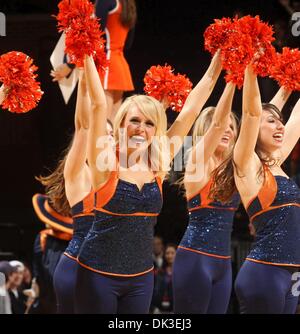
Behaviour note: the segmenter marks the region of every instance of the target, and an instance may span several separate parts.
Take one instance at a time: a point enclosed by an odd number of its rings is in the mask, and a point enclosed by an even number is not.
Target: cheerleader
[[[300,227],[299,223],[300,207],[300,190],[293,180],[288,177],[281,167],[298,141],[299,137],[298,125],[300,120],[300,100],[296,104],[286,125],[284,124],[280,110],[273,104],[261,104],[260,94],[256,76],[250,66],[246,68],[243,95],[243,113],[240,133],[234,149],[234,173],[235,183],[256,233],[255,239],[249,254],[239,272],[235,284],[235,289],[240,305],[241,313],[261,313],[294,314],[297,306],[298,297],[292,295],[292,275],[294,271],[298,271],[300,264]]]
[[[133,91],[134,87],[129,66],[124,56],[124,47],[129,48],[133,40],[133,31],[136,21],[136,9],[135,0],[97,0],[95,6],[96,16],[100,18],[101,28],[105,33],[106,41],[106,51],[109,64],[102,80],[107,100],[108,110],[108,117],[112,122],[121,104],[124,92],[129,91]]]
[[[181,144],[211,92],[221,71],[218,53],[213,59],[208,71],[190,94],[180,114],[168,131],[166,115],[161,103],[153,98],[142,95],[132,96],[125,100],[115,117],[114,126],[114,134],[117,150],[117,158],[114,152],[109,153],[109,160],[113,162],[111,167],[99,165],[98,155],[106,152],[95,146],[97,138],[104,135],[104,122],[108,110],[104,93],[93,60],[88,57],[84,63],[88,89],[93,105],[91,115],[91,132],[89,144],[89,164],[95,196],[95,220],[93,226],[83,244],[78,259],[80,266],[77,277],[76,300],[76,313],[148,313],[153,292],[153,262],[152,257],[153,229],[162,206],[162,182],[166,174],[166,159],[168,164],[181,147],[171,150],[169,159],[162,144],[165,137],[177,136]],[[139,158],[128,167],[128,158],[138,154]],[[125,145],[121,139],[120,134],[125,138]],[[156,162],[153,157],[158,157]]]
[[[78,88],[77,102],[75,116],[75,133],[71,148],[68,152],[63,172],[64,181],[66,196],[71,208],[71,213],[73,220],[73,236],[67,248],[61,258],[56,268],[54,276],[54,285],[57,297],[58,313],[74,313],[74,301],[75,287],[77,268],[77,258],[81,246],[93,222],[94,194],[91,190],[91,182],[89,169],[86,163],[87,155],[88,123],[88,111],[90,107],[90,103],[86,87],[84,76],[81,75]],[[107,130],[110,134],[112,129],[107,122]]]
[[[173,281],[174,297],[174,307],[175,313],[226,313],[230,298],[232,283],[231,256],[231,245],[230,241],[234,214],[239,205],[240,199],[237,193],[232,196],[230,203],[225,205],[211,198],[211,189],[213,182],[213,174],[223,161],[227,159],[232,151],[237,137],[238,129],[237,119],[231,111],[231,107],[235,89],[235,85],[230,83],[225,86],[224,92],[216,108],[208,107],[202,112],[195,124],[193,134],[193,146],[186,167],[184,179],[189,212],[189,224],[178,248],[174,265]]]

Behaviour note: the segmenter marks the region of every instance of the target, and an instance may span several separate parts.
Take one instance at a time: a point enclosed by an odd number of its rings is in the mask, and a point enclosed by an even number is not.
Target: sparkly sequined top
[[[112,172],[109,179],[105,185],[95,192],[95,221],[83,245],[78,258],[79,264],[88,269],[103,274],[128,277],[141,275],[153,270],[152,247],[154,229],[158,215],[162,207],[161,180],[157,177],[155,182],[145,183],[141,190],[138,189],[137,185],[118,178],[118,172]]]
[[[93,214],[94,206],[94,194],[95,193],[91,192],[81,201],[74,205],[71,209],[72,216],[73,220],[73,236],[69,243],[67,248],[64,254],[72,259],[76,260],[83,242],[89,231],[93,223],[94,219],[94,212]]]
[[[296,266],[300,266],[300,190],[294,181],[283,176],[274,176],[269,169],[265,166],[265,178],[264,183],[259,193],[250,203],[247,208],[247,212],[256,232],[256,236],[253,244],[247,259],[251,261],[275,265]]]
[[[231,238],[232,226],[234,214],[240,203],[240,197],[238,193],[235,193],[230,203],[226,204],[211,200],[209,197],[209,193],[212,183],[212,179],[208,183],[200,192],[188,199],[189,219],[189,223],[187,229],[179,246],[180,248],[197,252],[206,255],[222,258],[231,258]]]

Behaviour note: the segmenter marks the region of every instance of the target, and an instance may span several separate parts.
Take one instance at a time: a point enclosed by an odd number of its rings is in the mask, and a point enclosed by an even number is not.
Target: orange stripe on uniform
[[[273,210],[276,209],[288,206],[293,206],[300,207],[300,204],[296,203],[286,203],[288,204],[283,204],[281,205],[268,207],[267,209],[263,210],[260,211],[253,215],[250,220],[250,223],[252,223],[254,219],[255,218],[260,215],[262,214]]]
[[[73,260],[77,262],[77,258],[74,257],[65,252],[64,251],[64,255]]]
[[[140,276],[146,274],[150,272],[155,268],[153,267],[143,272],[135,274],[118,274],[106,272],[94,269],[80,262],[78,258],[77,259],[78,264],[87,269],[97,273],[111,276],[120,277],[135,277]]]
[[[268,265],[281,266],[287,266],[296,267],[300,267],[300,264],[292,264],[276,263],[269,262],[258,260],[253,259],[249,258],[247,258],[245,259],[252,262],[259,263]]]
[[[213,181],[211,178],[206,185],[200,190],[199,190],[195,193],[194,194],[187,197],[187,201],[191,200],[193,198],[197,195],[199,195],[200,196],[201,206],[203,205],[208,206],[214,200],[210,199],[209,200],[209,195],[210,189]]]
[[[114,213],[109,211],[102,208],[97,208],[97,212],[98,211],[112,215],[117,216],[144,216],[155,217],[159,215],[156,213],[146,213],[140,212],[131,214],[121,213]]]
[[[258,198],[262,207],[262,209],[265,209],[269,207],[274,201],[277,193],[277,189],[278,189],[276,180],[274,176],[269,169],[269,168],[264,165],[263,166],[265,175],[264,176],[264,181],[262,186],[257,195],[252,198],[246,206],[246,211],[248,210],[250,206],[256,198]]]
[[[204,206],[200,205],[200,206],[195,207],[188,210],[190,212],[200,209],[205,208],[214,209],[221,210],[236,211],[236,208],[230,207],[221,207],[209,206],[211,205]]]
[[[59,224],[55,223],[49,219],[45,216],[43,214],[38,206],[35,198],[33,198],[33,203],[34,209],[38,217],[41,221],[59,231],[62,231],[68,234],[72,235],[73,233],[73,229],[71,228],[67,228]]]
[[[44,206],[47,212],[51,214],[52,216],[61,221],[67,224],[68,224],[72,225],[73,221],[72,218],[63,216],[58,213],[51,208],[48,202],[49,201],[46,201]]]
[[[265,209],[269,207],[274,202],[277,192],[277,188],[278,190],[276,179],[268,168],[266,168],[265,171],[265,176],[264,185],[260,191],[258,195],[262,208]]]
[[[101,208],[107,204],[114,195],[118,181],[117,173],[118,172],[115,171],[111,172],[110,176],[106,183],[102,186],[96,191],[95,190],[96,198],[96,209]]]
[[[160,193],[163,194],[162,183],[162,182],[161,178],[157,176],[156,179],[156,181],[160,190]]]
[[[92,213],[83,213],[81,214],[73,215],[73,219],[81,217],[94,217],[94,214]]]
[[[83,200],[83,213],[89,213],[93,211],[94,207],[94,202],[95,194],[93,191],[87,195]]]
[[[200,251],[184,247],[180,246],[178,246],[178,248],[188,251],[194,252],[200,254],[212,257],[223,259],[229,259],[232,257],[230,256],[222,256],[213,254]]]

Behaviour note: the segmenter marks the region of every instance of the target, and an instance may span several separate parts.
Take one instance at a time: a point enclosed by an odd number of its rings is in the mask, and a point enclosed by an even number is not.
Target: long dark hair
[[[45,188],[45,193],[48,197],[50,206],[56,211],[60,214],[64,216],[70,216],[71,214],[70,210],[70,206],[66,196],[65,190],[64,169],[68,154],[72,146],[73,140],[71,140],[69,146],[63,151],[56,167],[53,172],[46,176],[41,176],[35,177]]]
[[[209,197],[219,201],[223,203],[227,203],[231,201],[233,194],[237,191],[234,178],[234,169],[239,177],[245,177],[240,172],[233,159],[233,151],[228,158],[213,172],[213,183],[209,195]],[[276,159],[269,157],[263,157],[263,153],[259,149],[258,145],[256,143],[255,152],[259,158],[262,164],[257,174],[257,179],[260,180],[264,177],[264,165],[271,166],[276,164]],[[274,105],[270,103],[262,103],[262,109],[270,112],[283,123],[284,123],[281,111]]]
[[[131,29],[135,26],[137,18],[137,12],[136,7],[135,0],[120,0],[122,6],[121,21],[122,24],[130,29]]]

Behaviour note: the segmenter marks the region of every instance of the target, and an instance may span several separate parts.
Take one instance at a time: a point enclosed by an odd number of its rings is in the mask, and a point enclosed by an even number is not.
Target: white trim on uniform
[[[119,8],[120,5],[119,0],[116,0],[116,7],[114,8],[110,11],[107,13],[111,14],[115,13]]]

